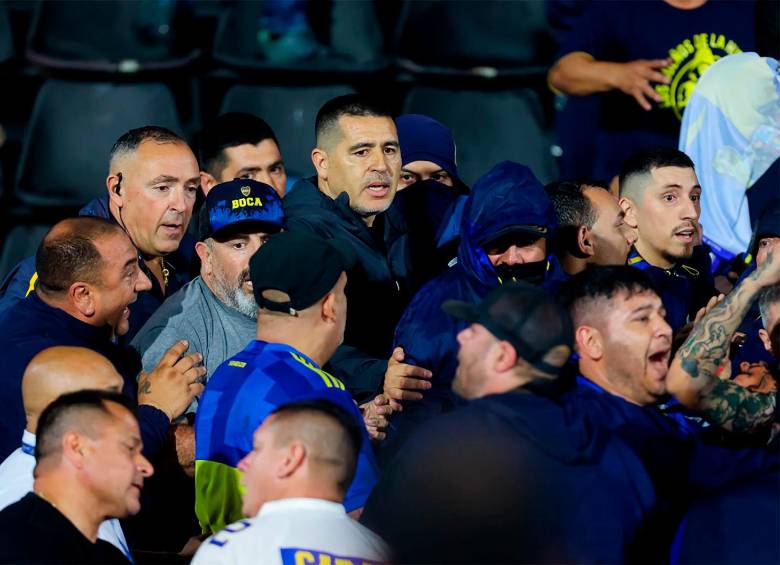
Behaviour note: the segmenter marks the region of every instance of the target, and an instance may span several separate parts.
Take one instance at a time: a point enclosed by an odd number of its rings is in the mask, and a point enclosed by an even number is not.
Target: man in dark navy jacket
[[[636,152],[626,160],[620,174],[620,205],[625,210],[625,222],[637,229],[637,237],[627,263],[646,272],[657,288],[666,310],[666,319],[674,332],[680,329],[713,296],[717,294],[710,271],[710,260],[700,243],[701,234],[699,225],[701,188],[690,157],[676,149],[663,147],[651,147]]]
[[[564,285],[563,294],[573,318],[580,372],[575,389],[567,395],[567,403],[576,411],[585,413],[596,425],[618,434],[636,451],[647,467],[659,496],[660,520],[649,529],[647,551],[658,551],[657,560],[667,555],[675,527],[690,502],[699,496],[751,475],[778,468],[778,454],[763,449],[739,450],[705,444],[697,428],[690,426],[684,418],[664,414],[657,405],[667,395],[667,378],[676,378],[681,371],[699,379],[699,366],[706,364],[692,358],[680,365],[678,358],[669,370],[672,331],[665,319],[665,309],[648,276],[640,270],[621,265],[617,267],[594,267],[574,276]],[[702,352],[716,347],[728,353],[728,339],[717,345],[718,337],[708,338],[695,330],[689,340]]]
[[[37,290],[24,300],[19,301],[0,316],[0,349],[4,356],[4,369],[0,375],[0,399],[4,412],[0,424],[0,458],[4,458],[14,449],[25,422],[21,393],[22,376],[30,360],[43,349],[59,345],[81,346],[101,353],[112,362],[125,381],[124,391],[141,404],[138,415],[146,453],[153,460],[167,441],[171,421],[180,415],[203,386],[195,381],[205,373],[205,369],[196,365],[201,359],[200,353],[183,356],[187,343],[177,343],[152,372],[141,374],[138,386],[135,379],[140,371],[140,361],[134,351],[117,343],[117,338],[127,333],[130,326],[130,306],[140,293],[150,289],[150,280],[140,269],[137,252],[126,233],[115,223],[99,218],[80,217],[61,221],[47,233],[36,254]]]
[[[130,308],[130,330],[123,338],[127,343],[167,297],[175,292],[190,280],[191,263],[194,250],[194,239],[186,234],[200,182],[198,164],[190,148],[182,138],[167,129],[156,126],[147,126],[131,130],[120,137],[111,149],[109,171],[106,183],[108,194],[89,203],[80,212],[80,216],[93,216],[108,219],[123,228],[136,248],[140,267],[152,285],[138,294],[138,299]],[[32,294],[36,290],[37,277],[34,258],[29,257],[14,268],[0,287],[0,312],[4,311],[20,300]]]
[[[645,469],[628,447],[605,430],[596,428],[577,414],[570,415],[549,396],[557,384],[559,371],[571,352],[572,334],[570,318],[546,292],[525,282],[494,289],[479,305],[450,301],[444,304],[446,311],[471,324],[458,334],[458,366],[452,389],[469,401],[467,406],[428,422],[407,444],[381,478],[366,505],[362,520],[393,547],[395,563],[565,563],[624,562],[639,527],[656,499]]]

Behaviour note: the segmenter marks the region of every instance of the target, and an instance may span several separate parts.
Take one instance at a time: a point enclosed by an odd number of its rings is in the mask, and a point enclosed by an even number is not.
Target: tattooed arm
[[[748,277],[719,304],[712,309],[694,328],[691,334],[674,358],[667,379],[667,390],[686,406],[700,412],[711,422],[725,429],[737,432],[748,431],[771,424],[776,408],[776,395],[751,392],[732,381],[719,379],[716,371],[727,360],[731,339],[750,306],[762,289],[780,281],[780,254],[771,251],[765,262]]]

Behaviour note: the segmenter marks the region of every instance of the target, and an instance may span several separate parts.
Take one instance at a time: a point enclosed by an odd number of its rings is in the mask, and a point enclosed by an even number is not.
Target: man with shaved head
[[[142,271],[136,250],[127,234],[116,224],[102,218],[80,217],[61,221],[47,233],[36,254],[37,290],[24,300],[20,301],[0,316],[0,350],[4,351],[4,370],[0,376],[0,402],[4,407],[4,415],[0,422],[0,457],[5,457],[15,448],[25,424],[21,390],[22,376],[29,362],[42,350],[59,345],[86,347],[107,357],[124,379],[124,393],[140,402],[139,417],[148,453],[152,458],[167,443],[169,423],[182,413],[202,387],[197,381],[205,371],[196,365],[202,360],[199,354],[184,355],[188,345],[183,341],[174,345],[153,370],[141,375],[137,385],[136,377],[140,371],[140,360],[132,349],[117,343],[117,338],[129,332],[129,308],[141,292],[150,289],[150,280]]]
[[[658,289],[667,313],[667,320],[673,331],[678,331],[716,293],[709,269],[709,262],[699,245],[701,240],[699,220],[701,211],[700,202],[702,190],[689,157],[677,149],[665,147],[650,147],[636,152],[626,160],[620,174],[620,205],[625,213],[625,222],[637,230],[634,246],[628,258],[628,264],[647,272]]]
[[[242,482],[246,490],[243,497],[243,512],[248,518],[229,526],[204,542],[193,560],[194,564],[212,564],[293,563],[314,562],[315,555],[318,563],[376,563],[388,561],[388,549],[378,536],[348,517],[342,503],[356,470],[358,455],[363,438],[356,419],[337,405],[323,400],[308,400],[283,405],[270,414],[254,433],[251,451],[238,463],[243,475]]]
[[[103,218],[120,227],[129,237],[139,261],[139,267],[149,279],[149,286],[139,293],[138,300],[129,308],[130,329],[125,339],[129,341],[162,302],[190,280],[190,268],[195,242],[185,233],[191,217],[200,181],[198,163],[192,151],[184,140],[174,132],[158,126],[145,126],[128,131],[119,138],[111,149],[108,175],[106,180],[107,194],[90,202],[80,211],[80,215]],[[23,298],[37,291],[40,273],[36,273],[34,258],[27,258],[14,268],[0,287],[0,313]]]
[[[97,536],[102,522],[112,518],[123,518],[140,511],[140,495],[145,479],[153,474],[153,467],[142,454],[142,440],[130,399],[120,393],[102,390],[82,390],[61,395],[44,409],[38,419],[33,491],[0,512],[0,544],[3,548],[1,560],[8,563],[129,563],[133,558]]]
[[[33,488],[33,472],[35,465],[34,451],[36,442],[36,432],[40,415],[47,406],[62,394],[88,389],[122,392],[123,380],[109,360],[94,351],[85,348],[60,346],[47,349],[36,355],[28,366],[23,378],[22,389],[27,424],[23,433],[21,447],[12,453],[0,466],[0,510],[21,499]],[[112,519],[102,523],[98,531],[98,537],[112,544],[127,554],[127,544],[118,520]]]

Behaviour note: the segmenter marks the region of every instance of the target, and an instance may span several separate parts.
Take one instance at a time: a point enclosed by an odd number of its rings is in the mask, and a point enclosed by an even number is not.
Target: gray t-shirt
[[[188,353],[201,352],[207,373],[206,380],[210,378],[219,365],[245,348],[256,335],[256,321],[221,302],[210,290],[201,277],[197,277],[167,299],[150,318],[130,343],[141,354],[143,371],[150,371],[156,366],[166,351],[178,341],[183,339],[189,342]],[[196,398],[186,412],[194,412],[198,409]]]

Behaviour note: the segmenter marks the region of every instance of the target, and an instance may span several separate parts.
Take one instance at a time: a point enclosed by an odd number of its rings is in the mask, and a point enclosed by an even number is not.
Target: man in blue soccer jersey
[[[305,232],[282,232],[271,237],[250,260],[250,274],[254,295],[259,308],[257,338],[242,351],[221,365],[212,376],[202,397],[195,424],[196,448],[196,513],[204,531],[216,532],[242,517],[238,463],[253,449],[252,436],[254,430],[277,408],[294,401],[324,399],[341,407],[362,423],[363,416],[341,382],[320,368],[329,360],[343,339],[347,310],[346,296],[347,272],[355,263],[355,257],[349,246],[340,247]],[[361,508],[376,481],[377,469],[367,434],[363,428],[364,441],[359,455],[356,474],[343,500],[347,512]]]

